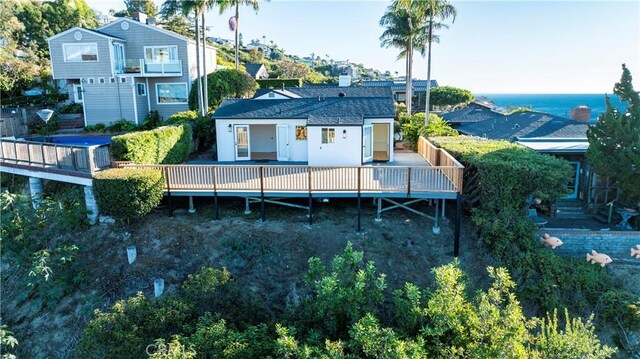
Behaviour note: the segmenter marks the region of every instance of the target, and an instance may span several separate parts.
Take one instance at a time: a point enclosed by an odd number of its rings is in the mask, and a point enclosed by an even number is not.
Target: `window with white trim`
[[[188,91],[186,83],[157,83],[156,86],[157,104],[186,104],[188,101]]]
[[[94,62],[98,61],[98,52],[96,43],[64,43],[63,48],[64,62]]]
[[[112,77],[112,78],[109,79],[110,83],[115,83],[116,81],[116,79]]]
[[[125,77],[121,77],[120,80],[121,83],[125,83],[127,82],[127,78]]]
[[[144,51],[145,61],[152,63],[172,62],[178,60],[177,46],[145,46]]]
[[[87,81],[89,84],[94,84],[94,78],[88,78]]]
[[[136,83],[137,95],[140,96],[146,96],[146,85],[143,83],[138,83],[137,85]]]
[[[321,142],[323,144],[328,144],[335,143],[335,129],[333,128],[322,128],[321,131],[321,137],[322,135]]]
[[[104,84],[105,82],[105,78],[98,78],[98,82],[101,84]]]

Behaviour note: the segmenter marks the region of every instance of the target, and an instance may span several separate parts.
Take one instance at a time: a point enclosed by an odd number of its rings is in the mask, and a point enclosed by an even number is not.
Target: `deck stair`
[[[583,219],[588,217],[585,213],[582,202],[580,200],[572,199],[565,199],[557,202],[555,210],[555,218],[572,219]]]

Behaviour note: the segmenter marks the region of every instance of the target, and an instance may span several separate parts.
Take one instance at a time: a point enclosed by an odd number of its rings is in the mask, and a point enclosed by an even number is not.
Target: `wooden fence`
[[[112,166],[108,145],[78,146],[26,141],[6,139],[0,139],[0,162],[8,165],[12,164],[46,169],[51,170],[58,170],[86,175],[90,175],[99,170],[111,167]]]
[[[444,149],[437,147],[423,137],[420,137],[418,141],[418,153],[420,153],[431,166],[442,168],[455,168],[459,170],[450,171],[446,170],[442,173],[453,183],[454,183],[459,193],[462,193],[463,183],[463,174],[464,166]]]

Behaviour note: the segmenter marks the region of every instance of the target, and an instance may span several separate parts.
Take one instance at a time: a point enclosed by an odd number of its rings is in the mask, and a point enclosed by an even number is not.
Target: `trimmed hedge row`
[[[192,136],[190,125],[182,125],[178,126],[166,126],[147,131],[140,131],[112,137],[111,152],[116,160],[121,161],[132,161],[138,164],[175,164],[185,161],[190,153]]]
[[[150,169],[140,169],[125,168],[121,169],[111,169],[100,172],[95,175],[93,179],[93,186],[96,200],[99,208],[102,213],[121,220],[137,219],[142,217],[147,214],[160,203],[163,195],[163,189],[164,181],[161,171]]]
[[[302,87],[303,80],[299,78],[294,79],[262,79],[256,80],[260,87],[264,89],[267,88],[282,88],[283,84],[286,87]]]
[[[478,174],[479,206],[472,209],[472,219],[478,228],[484,241],[498,261],[507,268],[516,281],[520,299],[538,308],[542,313],[565,307],[581,314],[597,311],[599,319],[613,325],[619,322],[628,329],[640,329],[640,302],[626,290],[616,285],[606,268],[589,264],[582,259],[572,259],[560,257],[534,239],[538,230],[527,217],[527,196],[534,195],[549,203],[553,203],[565,196],[572,169],[568,162],[549,155],[540,154],[521,146],[504,141],[496,141],[464,136],[453,137],[431,138],[432,142],[445,149],[465,165],[465,178],[471,178]]]

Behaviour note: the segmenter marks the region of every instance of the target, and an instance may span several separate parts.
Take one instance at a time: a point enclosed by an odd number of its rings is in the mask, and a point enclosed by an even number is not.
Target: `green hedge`
[[[517,288],[521,299],[528,302],[543,313],[552,311],[557,308],[566,307],[578,313],[597,311],[599,319],[615,326],[618,320],[627,329],[640,328],[640,303],[627,291],[618,287],[605,268],[587,263],[583,258],[573,259],[560,257],[537,241],[537,229],[527,217],[527,196],[533,195],[543,199],[544,203],[551,204],[565,196],[572,169],[567,161],[548,155],[541,154],[513,143],[464,136],[452,137],[431,138],[432,142],[445,149],[465,165],[465,178],[478,177],[476,184],[479,195],[479,205],[472,209],[472,219],[478,228],[482,238],[500,264],[506,266],[518,284]]]
[[[297,78],[295,79],[262,79],[256,80],[260,87],[264,89],[267,88],[282,88],[283,84],[286,87],[302,87],[302,79]]]
[[[162,174],[159,170],[147,169],[135,169],[125,168],[123,169],[111,169],[100,172],[94,176],[93,183],[94,192],[99,209],[102,214],[113,216],[114,218],[127,220],[140,218],[147,214],[160,203],[163,195],[163,186],[164,182]]]
[[[138,164],[175,164],[185,161],[188,157],[191,147],[191,128],[189,125],[165,126],[153,130],[136,132],[126,134],[112,137],[111,152],[116,160],[121,161],[132,161]]]

